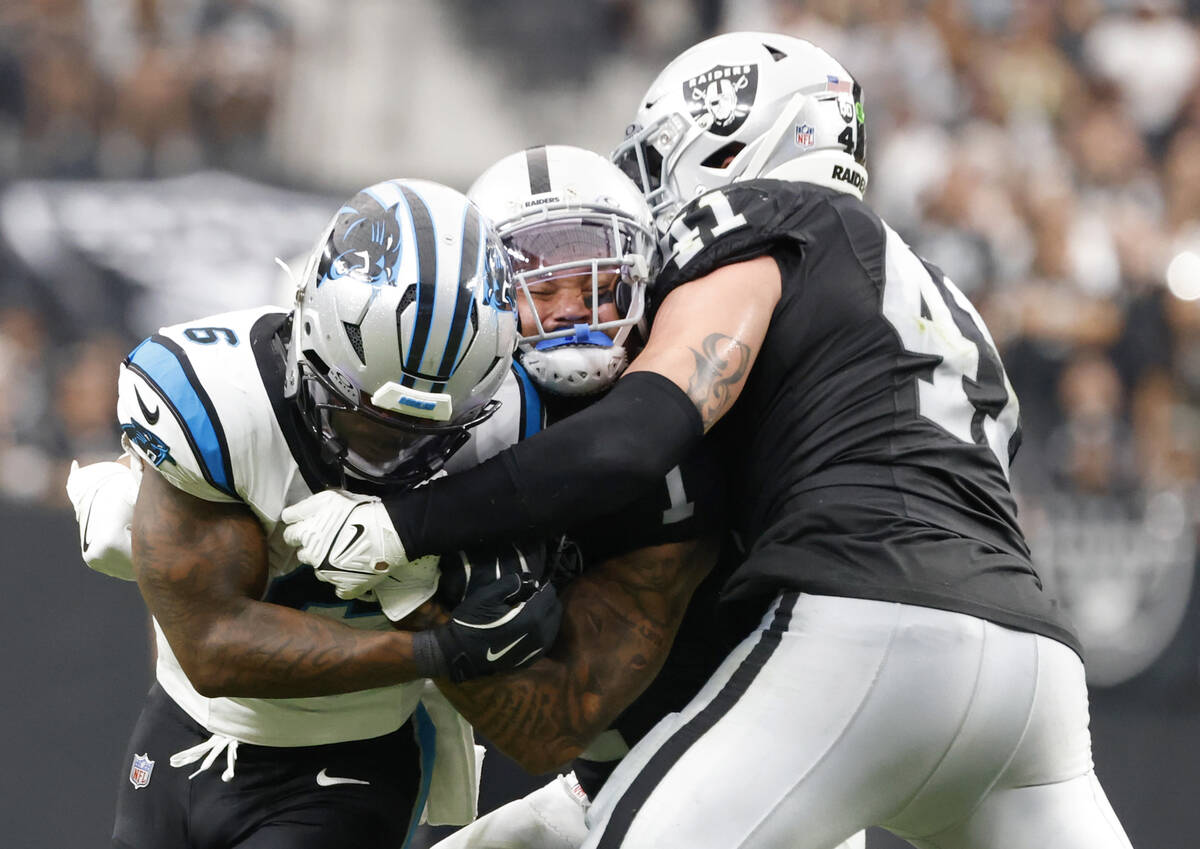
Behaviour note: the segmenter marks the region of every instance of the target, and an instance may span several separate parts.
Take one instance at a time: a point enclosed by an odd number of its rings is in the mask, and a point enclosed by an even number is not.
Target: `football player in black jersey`
[[[843,67],[809,42],[777,35],[742,32],[711,39],[677,57],[652,84],[617,158],[638,179],[655,209],[666,257],[652,297],[652,330],[646,346],[605,399],[471,472],[378,505],[371,520],[394,525],[409,557],[537,528],[554,528],[620,506],[657,480],[711,430],[733,472],[731,513],[747,554],[724,590],[725,604],[764,615],[687,707],[659,724],[624,759],[590,809],[588,847],[823,847],[869,825],[880,825],[921,847],[1129,847],[1092,769],[1085,680],[1076,638],[1041,583],[1015,516],[1007,469],[1018,442],[1018,404],[987,331],[971,304],[938,269],[921,260],[864,202],[865,117],[861,90]],[[328,547],[317,521],[302,521],[288,532],[314,550]]]
[[[574,756],[573,769],[440,841],[436,849],[576,849],[586,837],[585,810],[621,758],[661,717],[686,706],[728,651],[715,619],[716,596],[739,556],[730,546],[714,569],[726,516],[725,487],[710,445],[701,444],[651,492],[615,513],[568,530],[580,554],[582,572],[565,592],[565,631],[550,655],[521,674],[452,689],[441,685],[481,733],[535,774],[559,768]],[[512,261],[522,337],[515,367],[537,387],[548,425],[596,402],[621,374],[639,342],[646,279],[658,266],[649,207],[634,184],[608,161],[579,147],[537,146],[500,160],[478,179],[468,194],[493,220]],[[863,838],[859,835],[841,849],[859,849]]]

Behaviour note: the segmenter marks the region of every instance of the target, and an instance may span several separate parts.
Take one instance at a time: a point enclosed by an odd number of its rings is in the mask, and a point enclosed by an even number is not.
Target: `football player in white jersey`
[[[747,552],[722,593],[724,607],[763,614],[687,708],[660,723],[625,757],[590,808],[587,847],[827,847],[868,825],[881,825],[917,846],[947,849],[1126,848],[1130,845],[1093,772],[1084,674],[1077,637],[1040,580],[1015,514],[1007,469],[1019,443],[1018,404],[992,341],[976,310],[939,269],[923,261],[864,203],[866,123],[861,87],[835,59],[808,42],[771,33],[734,33],[700,43],[667,66],[642,99],[630,135],[616,154],[653,202],[664,246],[647,345],[606,397],[584,412],[465,474],[366,509],[358,520],[395,529],[408,556],[500,538],[514,530],[549,529],[615,508],[679,460],[708,431],[723,440],[732,471],[732,519]],[[322,551],[331,533],[304,518],[286,532]],[[453,523],[438,519],[451,502],[467,517]],[[555,481],[553,500],[536,500]]]
[[[293,311],[264,307],[206,318],[162,330],[135,348],[120,370],[118,412],[126,447],[142,471],[132,521],[131,569],[154,620],[157,648],[156,681],[130,742],[128,775],[120,791],[112,844],[122,847],[330,847],[403,844],[411,834],[439,770],[452,770],[457,745],[462,783],[445,788],[461,812],[443,821],[465,822],[473,814],[475,753],[467,728],[445,723],[461,739],[434,739],[438,703],[424,690],[426,677],[466,678],[512,669],[537,657],[553,639],[559,612],[553,586],[536,592],[514,573],[463,600],[448,621],[421,631],[396,629],[436,591],[437,558],[390,572],[352,553],[388,543],[359,525],[336,545],[350,559],[333,568],[324,557],[311,570],[282,538],[281,510],[331,484],[348,488],[363,505],[377,494],[419,484],[437,472],[498,407],[493,397],[509,377],[516,330],[510,267],[488,222],[463,195],[432,182],[392,180],[369,187],[344,204],[318,241],[302,275]],[[85,558],[93,546],[109,572],[119,572],[125,522],[111,512],[87,512],[80,532]],[[114,467],[75,476],[73,498],[86,508],[109,495]]]
[[[509,212],[511,194],[525,214],[506,239],[508,252],[523,267],[515,282],[525,334],[513,372],[519,379],[504,383],[495,397],[505,402],[445,464],[449,471],[467,467],[599,396],[628,361],[622,344],[642,318],[645,285],[657,261],[649,210],[636,187],[607,160],[585,150],[557,146],[538,148],[508,158],[479,181],[474,193],[494,210]],[[455,691],[458,702],[484,722],[486,733],[540,771],[564,763],[582,750],[648,682],[662,661],[691,592],[708,571],[716,555],[715,531],[723,511],[722,491],[705,456],[699,454],[669,474],[657,492],[610,520],[623,530],[615,539],[607,525],[596,527],[590,540],[582,532],[575,544],[604,562],[597,574],[581,579],[573,591],[577,609],[586,613],[590,652],[576,653],[583,663],[560,663],[505,703],[535,722],[527,728],[498,706],[497,689]],[[128,513],[137,489],[137,477],[111,462],[75,470],[70,482],[82,529],[87,528],[91,543],[83,557],[95,569],[120,576],[129,574]],[[454,597],[462,588],[491,580],[496,558],[482,562],[475,552],[443,558],[441,596]],[[604,743],[587,751],[591,773],[606,776],[627,745],[619,735],[645,732],[650,704],[634,719],[615,724]],[[687,700],[678,682],[697,688],[705,676],[677,663],[669,696],[658,695],[658,714]],[[566,819],[544,828],[547,835],[583,830],[583,806],[564,797]],[[317,569],[317,577],[357,584],[363,576]],[[586,688],[560,686],[563,681],[581,677],[580,666],[587,677]],[[581,709],[580,701],[593,701],[602,693],[604,704]],[[631,611],[609,610],[618,604],[635,608]],[[693,655],[692,667],[706,662]]]

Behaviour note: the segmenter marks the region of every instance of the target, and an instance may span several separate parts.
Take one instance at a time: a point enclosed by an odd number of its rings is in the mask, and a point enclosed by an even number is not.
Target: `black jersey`
[[[723,469],[710,441],[705,441],[655,488],[614,514],[579,525],[567,534],[581,549],[585,568],[642,548],[709,537],[719,546],[728,517]],[[684,706],[713,672],[728,649],[716,627],[716,600],[720,588],[731,569],[730,552],[724,550],[720,561],[695,591],[662,669],[644,692],[621,712],[611,725],[627,746],[633,746],[663,716]],[[597,761],[578,758],[573,767],[584,790],[592,799],[619,761]],[[551,425],[592,402],[593,398],[573,399],[545,395],[546,421]]]
[[[581,549],[585,567],[645,547],[709,537],[719,538],[726,526],[728,516],[723,468],[710,443],[705,442],[665,476],[658,486],[615,513],[572,527],[567,535]],[[546,395],[542,397],[548,426],[562,420],[595,400],[591,397],[576,399]]]
[[[1019,442],[1018,405],[988,332],[971,304],[937,268],[923,261],[865,204],[849,195],[804,183],[754,179],[697,197],[677,218],[666,240],[666,263],[653,291],[656,304],[677,287],[724,265],[769,253],[783,276],[781,297],[742,395],[715,431],[730,462],[734,521],[749,555],[726,587],[730,601],[765,600],[784,590],[897,601],[959,611],[1079,646],[1056,604],[1043,590],[1018,523],[1007,468]]]

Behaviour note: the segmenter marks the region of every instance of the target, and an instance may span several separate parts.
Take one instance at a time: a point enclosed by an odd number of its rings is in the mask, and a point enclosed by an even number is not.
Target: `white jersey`
[[[244,503],[261,523],[268,542],[269,581],[264,600],[340,620],[353,628],[384,629],[392,627],[376,602],[338,600],[330,585],[321,583],[283,539],[282,510],[325,487],[312,443],[304,434],[295,406],[282,397],[284,365],[276,335],[288,315],[277,308],[264,307],[214,316],[163,329],[139,345],[120,368],[118,412],[125,443],[172,484],[195,497],[215,502]],[[401,727],[421,698],[422,681],[331,696],[284,699],[204,697],[191,685],[156,622],[157,678],[164,690],[193,718],[211,732],[255,744],[271,746],[317,745],[381,736]],[[473,465],[521,436],[527,402],[523,383],[512,375],[499,392],[504,406],[459,453],[458,466]]]
[[[546,425],[546,413],[536,388],[524,368],[515,359],[509,374],[493,398],[501,404],[491,418],[471,430],[468,442],[450,458],[445,469],[452,474],[475,466],[490,458],[505,448],[538,432]]]

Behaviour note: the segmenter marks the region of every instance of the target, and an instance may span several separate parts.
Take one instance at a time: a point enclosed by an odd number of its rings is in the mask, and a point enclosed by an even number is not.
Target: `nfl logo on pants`
[[[141,755],[135,755],[131,769],[129,778],[134,788],[141,788],[146,787],[149,783],[155,762],[148,758],[148,753]]]

